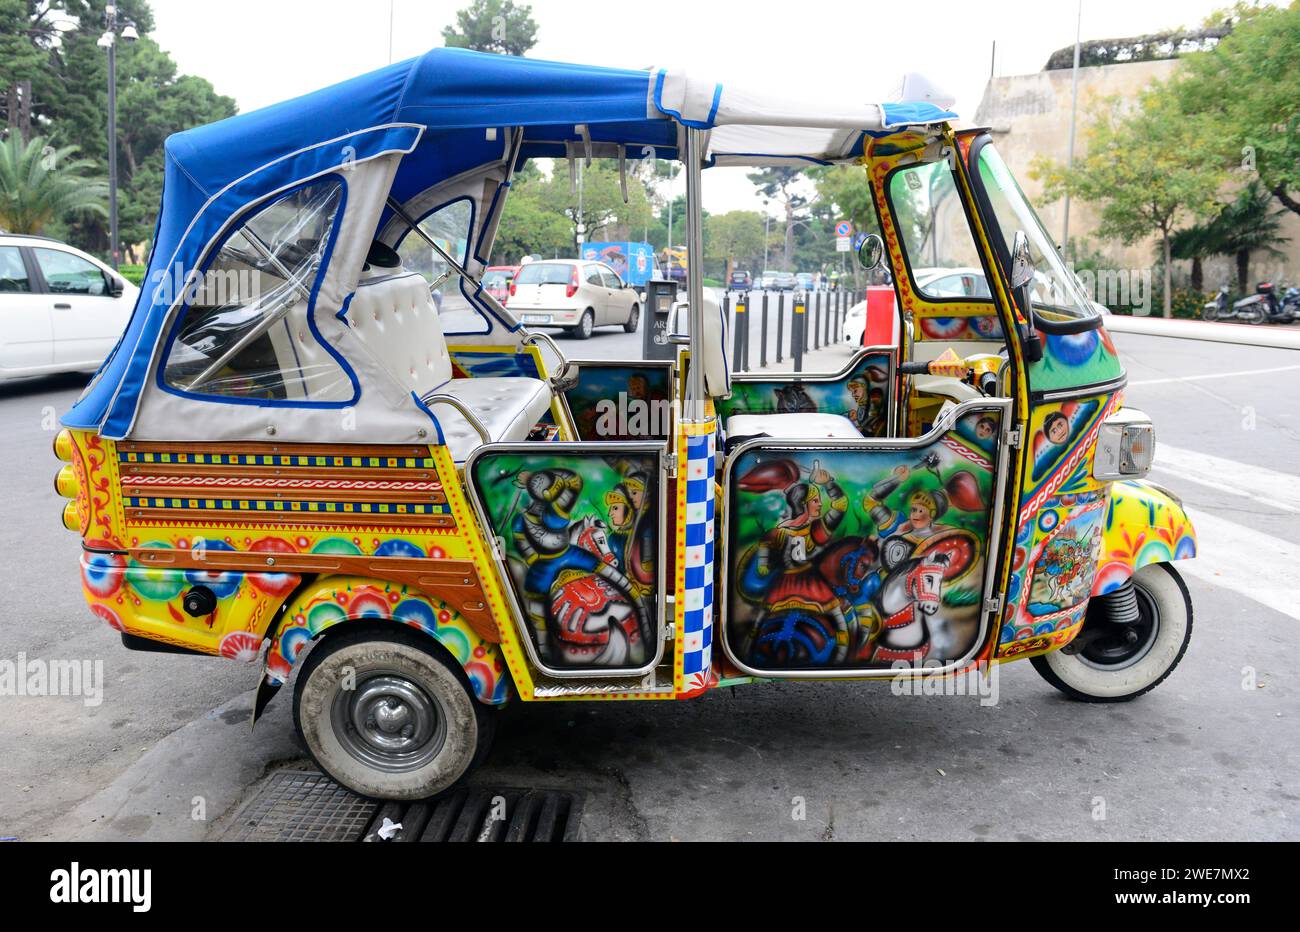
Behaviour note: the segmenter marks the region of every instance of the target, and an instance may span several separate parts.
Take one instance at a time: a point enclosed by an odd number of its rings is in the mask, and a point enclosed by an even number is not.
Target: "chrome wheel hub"
[[[403,772],[423,766],[439,752],[446,738],[445,717],[438,702],[417,684],[401,675],[386,672],[372,674],[358,682],[354,690],[340,689],[335,697],[331,716],[336,736],[348,753],[370,766],[388,772]]]

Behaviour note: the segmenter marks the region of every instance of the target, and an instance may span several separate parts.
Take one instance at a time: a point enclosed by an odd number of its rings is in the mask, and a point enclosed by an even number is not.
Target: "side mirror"
[[[1013,237],[1011,252],[1011,266],[1009,281],[1012,291],[1026,321],[1020,336],[1026,360],[1032,363],[1041,360],[1043,353],[1042,341],[1035,326],[1035,319],[1032,301],[1032,287],[1034,267],[1028,239],[1023,230],[1018,230]]]
[[[857,258],[860,265],[867,271],[874,270],[880,266],[884,256],[884,244],[882,239],[878,234],[872,233],[865,236],[857,251]]]
[[[1013,289],[1019,290],[1030,282],[1033,276],[1033,264],[1028,239],[1023,230],[1018,230],[1013,239],[1011,254],[1010,284]]]
[[[110,297],[115,298],[121,297],[124,293],[124,286],[121,281],[111,276],[106,276],[107,280],[107,292]]]

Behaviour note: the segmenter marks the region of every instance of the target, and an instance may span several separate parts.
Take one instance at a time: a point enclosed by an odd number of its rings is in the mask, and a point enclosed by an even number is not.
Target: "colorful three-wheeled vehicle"
[[[82,581],[90,608],[132,648],[215,655],[262,664],[256,713],[295,675],[294,717],[314,758],[342,784],[373,797],[418,798],[442,791],[465,774],[487,745],[498,708],[511,701],[692,699],[720,686],[760,680],[949,676],[1023,657],[1071,697],[1125,700],[1152,688],[1175,667],[1190,637],[1191,603],[1171,561],[1195,555],[1194,532],[1175,497],[1143,480],[1153,453],[1151,422],[1120,404],[1125,375],[1100,319],[983,131],[953,129],[946,99],[912,75],[898,101],[867,105],[769,99],[670,71],[605,69],[441,49],[317,93],[172,137],[147,284],[119,345],[68,415],[56,442],[65,523],[83,538]],[[731,374],[726,323],[691,261],[674,359],[574,362],[480,287],[515,171],[528,159],[632,161],[651,156],[685,163],[689,254],[701,255],[701,176],[714,165],[857,165],[880,224],[860,250],[863,264],[890,269],[901,317],[898,345],[863,347],[835,374]],[[985,286],[964,297],[926,290],[934,266],[979,271]]]

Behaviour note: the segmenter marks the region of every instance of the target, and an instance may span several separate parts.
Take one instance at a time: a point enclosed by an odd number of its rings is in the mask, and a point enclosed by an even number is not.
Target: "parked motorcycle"
[[[1292,286],[1286,288],[1281,300],[1281,310],[1288,318],[1287,322],[1292,322],[1300,319],[1300,287]]]
[[[1248,324],[1261,324],[1270,318],[1270,298],[1272,291],[1272,283],[1259,283],[1256,293],[1231,302],[1229,285],[1221,286],[1214,301],[1208,302],[1203,306],[1202,318],[1209,321],[1238,321]]]
[[[1214,300],[1203,305],[1202,316],[1204,320],[1211,321],[1230,318],[1232,314],[1230,306],[1230,292],[1228,284],[1224,284],[1219,288]]]

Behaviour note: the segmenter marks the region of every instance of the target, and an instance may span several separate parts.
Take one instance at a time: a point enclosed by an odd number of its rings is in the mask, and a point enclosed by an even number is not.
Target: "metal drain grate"
[[[378,802],[357,796],[317,771],[280,771],[271,775],[219,838],[223,841],[379,841],[385,822],[401,827],[386,840],[403,842],[504,841],[577,841],[581,816],[581,797],[575,793],[551,790],[483,787],[462,787],[436,799],[411,803]]]

